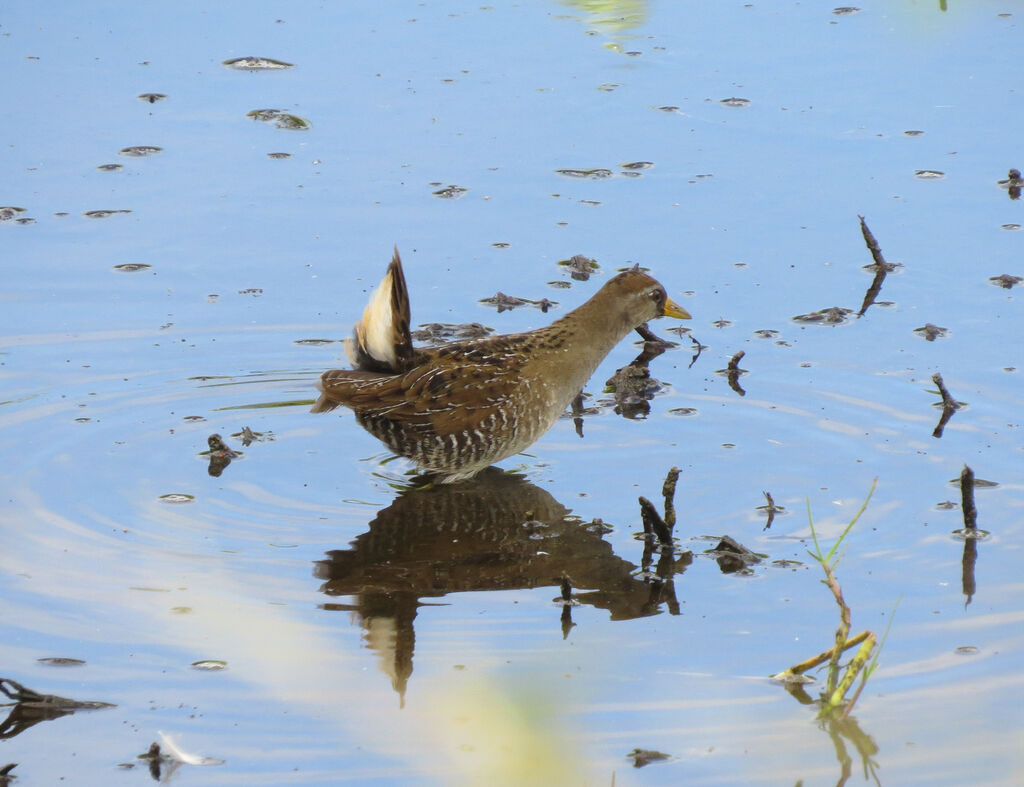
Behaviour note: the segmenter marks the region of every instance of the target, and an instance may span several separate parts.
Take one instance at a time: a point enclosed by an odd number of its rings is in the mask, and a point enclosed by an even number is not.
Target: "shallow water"
[[[25,784],[149,782],[142,754],[165,731],[185,750],[225,760],[221,766],[182,765],[169,780],[194,784],[481,783],[538,784],[828,784],[874,777],[883,784],[1012,784],[1021,779],[1023,635],[1019,555],[1024,535],[1018,291],[989,281],[1002,274],[1021,276],[1022,204],[997,184],[1019,161],[1018,13],[999,3],[880,3],[846,15],[804,4],[528,3],[483,5],[447,3],[225,8],[182,3],[159,11],[116,3],[17,9],[3,21],[0,55],[9,105],[1,204],[25,209],[1,214],[4,282],[0,310],[0,503],[1,675],[44,693],[118,706],[3,728],[0,757]],[[568,417],[508,468],[522,471],[451,489],[409,492],[404,471],[348,414],[309,415],[319,372],[344,363],[341,343],[396,246],[403,252],[415,322],[482,322],[502,333],[541,326],[589,297],[617,268],[640,262],[695,316],[690,335],[649,366],[663,386],[645,418],[619,418],[602,384],[640,351],[627,339],[593,376],[581,440]],[[829,647],[839,616],[808,550],[807,505],[828,544],[863,503],[875,477],[879,484],[837,568],[856,630],[890,631],[875,672],[846,723],[816,723],[815,708],[765,677]],[[643,573],[638,494],[658,500],[669,467],[679,466],[677,540],[694,555],[662,586]],[[894,270],[864,315],[833,326],[791,319],[837,305],[858,312],[874,273],[856,216],[863,215]],[[965,463],[998,487],[977,489],[978,525],[991,533],[971,554],[952,532],[962,526],[957,479]],[[726,533],[767,558],[744,574],[724,574],[704,552]],[[214,477],[204,452],[212,432],[243,453]],[[962,403],[938,439],[934,372]],[[478,302],[498,291],[559,306],[498,312]],[[272,57],[295,67],[244,72],[221,62],[244,56]],[[555,264],[580,253],[601,267],[586,283]],[[304,131],[246,117],[267,108],[309,121]],[[626,754],[638,747],[671,755],[637,770]],[[742,349],[740,394],[719,371]],[[571,577],[577,606],[557,603],[562,574]],[[785,509],[765,531],[765,490]],[[929,323],[948,330],[930,342],[914,331]],[[84,659],[84,666],[53,666],[48,657]],[[226,670],[195,669],[201,660],[224,660]]]

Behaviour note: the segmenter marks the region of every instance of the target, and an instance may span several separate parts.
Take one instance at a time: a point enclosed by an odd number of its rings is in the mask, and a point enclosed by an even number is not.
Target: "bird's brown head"
[[[638,269],[638,267],[619,274],[608,281],[598,295],[606,293],[609,300],[619,305],[628,322],[634,327],[655,318],[666,316],[682,319],[690,319],[691,315],[668,296],[665,289],[658,281]]]

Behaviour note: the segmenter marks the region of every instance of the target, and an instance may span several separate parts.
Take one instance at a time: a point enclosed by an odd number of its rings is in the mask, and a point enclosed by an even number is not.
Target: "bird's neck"
[[[608,354],[634,327],[620,311],[612,308],[602,299],[591,299],[552,324],[546,329],[559,336],[562,344],[557,363],[580,380],[580,387],[585,383]]]

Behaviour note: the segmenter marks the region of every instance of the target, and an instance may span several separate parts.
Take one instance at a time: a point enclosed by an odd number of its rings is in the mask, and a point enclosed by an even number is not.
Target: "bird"
[[[383,279],[372,295],[344,348],[353,368],[324,371],[318,383],[320,394],[310,412],[323,413],[342,405],[354,411],[357,422],[395,453],[411,460],[437,483],[454,483],[470,478],[485,468],[524,450],[546,433],[574,399],[603,360],[625,336],[648,321],[663,316],[690,320],[690,313],[669,298],[663,286],[636,266],[609,279],[589,300],[549,325],[527,332],[470,339],[434,347],[413,348],[410,332],[410,301],[397,247]]]

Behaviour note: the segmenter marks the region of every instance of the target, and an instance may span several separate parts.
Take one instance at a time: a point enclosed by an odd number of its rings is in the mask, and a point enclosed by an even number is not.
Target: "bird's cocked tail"
[[[345,341],[346,354],[355,369],[385,373],[399,372],[412,354],[409,299],[400,256],[396,248],[391,262],[381,283],[372,294],[360,320],[355,323],[352,337]]]

